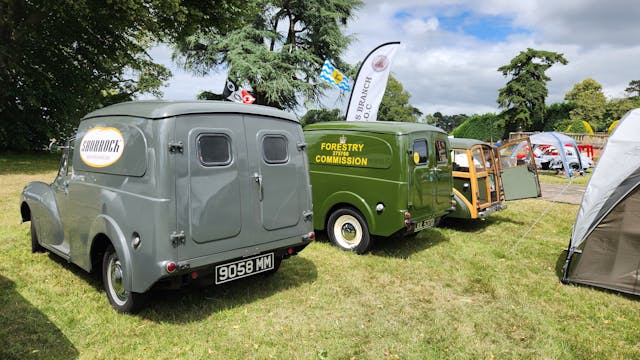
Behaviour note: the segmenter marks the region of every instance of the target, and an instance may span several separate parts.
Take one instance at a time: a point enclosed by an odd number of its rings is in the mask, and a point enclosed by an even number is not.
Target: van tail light
[[[168,262],[165,268],[168,273],[173,273],[177,268],[177,266],[175,262]]]
[[[315,240],[315,233],[312,231],[303,236],[303,241],[311,241]]]
[[[410,219],[411,217],[411,215],[407,210],[404,214],[405,219]]]

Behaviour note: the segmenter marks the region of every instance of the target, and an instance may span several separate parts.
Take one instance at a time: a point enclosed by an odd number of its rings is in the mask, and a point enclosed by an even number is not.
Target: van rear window
[[[422,139],[420,140],[416,140],[414,143],[413,147],[414,159],[414,163],[417,165],[422,165],[427,163],[428,161],[428,157],[427,144],[426,140]]]
[[[287,142],[286,138],[282,136],[265,136],[262,142],[264,158],[266,162],[271,164],[278,163],[286,163],[288,159]]]
[[[198,147],[198,155],[201,163],[206,166],[219,166],[228,165],[231,161],[231,148],[229,139],[226,135],[218,134],[205,134],[199,136],[197,141]]]

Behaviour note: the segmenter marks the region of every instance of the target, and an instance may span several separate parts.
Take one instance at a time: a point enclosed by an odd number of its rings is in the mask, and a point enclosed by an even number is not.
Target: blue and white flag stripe
[[[323,65],[320,75],[320,79],[324,80],[337,87],[343,91],[350,91],[349,78],[345,76],[345,75],[334,67],[328,59],[326,59]]]

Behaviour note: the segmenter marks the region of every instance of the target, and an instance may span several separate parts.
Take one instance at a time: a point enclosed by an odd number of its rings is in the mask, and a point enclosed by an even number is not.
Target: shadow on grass
[[[563,267],[565,263],[567,254],[567,250],[565,248],[560,254],[556,262],[555,266],[555,270],[556,276],[557,276],[559,281],[561,281],[563,273]]]
[[[77,350],[59,329],[41,312],[15,291],[15,284],[10,280],[0,275],[0,338],[3,344],[0,348],[0,359],[19,359],[34,358],[67,359],[76,358],[80,355]]]
[[[374,244],[371,252],[373,255],[385,257],[393,257],[405,259],[414,254],[425,250],[448,240],[446,236],[436,229],[426,229],[414,236],[397,236],[386,238],[377,238]]]
[[[241,306],[268,297],[285,290],[298,287],[303,284],[312,282],[317,279],[317,269],[312,261],[301,257],[295,256],[282,262],[280,269],[274,275],[257,275],[220,285],[213,285],[213,279],[206,285],[196,284],[177,290],[151,290],[148,305],[139,313],[140,317],[156,322],[183,323],[205,319],[213,313]]]
[[[213,279],[203,279],[197,283],[193,283],[176,290],[152,289],[148,292],[148,302],[140,311],[137,316],[157,322],[185,323],[206,318],[211,314],[220,311],[241,306],[272,295],[284,290],[297,287],[303,284],[312,282],[317,279],[317,270],[313,262],[297,255],[283,261],[278,271],[272,275],[257,275],[220,285],[213,285]],[[88,273],[74,264],[68,262],[54,254],[49,253],[49,258],[85,281],[103,294],[105,303],[108,302],[99,272]]]
[[[61,156],[61,153],[55,153],[44,152],[40,153],[18,154],[12,154],[0,153],[0,175],[15,174],[35,174],[58,169]]]
[[[492,214],[483,219],[468,219],[448,218],[444,218],[441,223],[440,227],[453,230],[470,233],[481,231],[490,226],[497,226],[503,223],[509,223],[519,225],[525,225],[528,223],[515,220],[509,217],[497,214]]]

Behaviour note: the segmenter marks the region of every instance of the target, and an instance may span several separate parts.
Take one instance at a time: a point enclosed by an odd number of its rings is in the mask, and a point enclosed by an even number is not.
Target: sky
[[[546,72],[552,79],[547,85],[549,93],[546,103],[562,102],[566,93],[577,83],[591,77],[602,85],[607,98],[623,97],[630,80],[640,80],[640,8],[635,1],[617,0],[481,0],[367,0],[345,29],[345,33],[355,38],[344,54],[344,59],[352,65],[360,61],[376,46],[389,41],[401,41],[401,46],[391,64],[391,72],[411,96],[410,103],[425,114],[440,112],[445,115],[499,112],[496,101],[499,89],[505,85],[507,80],[496,68],[506,64],[521,51],[531,48],[561,53],[570,62],[566,65],[556,64]],[[221,92],[227,73],[214,73],[204,77],[196,77],[180,69],[171,59],[171,51],[166,45],[160,45],[149,51],[154,60],[169,67],[174,75],[163,89],[165,99],[193,99],[202,90]],[[328,92],[321,107],[345,109],[347,101],[336,92]]]

